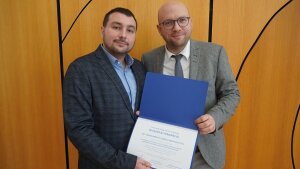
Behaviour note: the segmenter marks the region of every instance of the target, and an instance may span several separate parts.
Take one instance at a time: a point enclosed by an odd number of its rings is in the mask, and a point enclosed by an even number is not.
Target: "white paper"
[[[168,124],[150,120],[142,118],[138,118],[136,123],[132,134],[130,140],[127,150],[128,153],[135,155],[144,159],[151,163],[152,168],[163,169],[189,169],[191,164],[192,159],[198,131],[173,125]]]

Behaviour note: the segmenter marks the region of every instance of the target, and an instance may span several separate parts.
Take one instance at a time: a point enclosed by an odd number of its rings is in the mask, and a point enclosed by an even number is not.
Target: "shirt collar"
[[[103,45],[102,43],[101,46],[101,47],[104,51],[110,61],[112,65],[120,63],[119,62],[119,60],[107,51]],[[125,57],[125,61],[128,67],[131,67],[133,65],[134,61],[134,59],[128,54],[126,54]]]
[[[190,40],[189,40],[186,45],[185,48],[178,54],[182,54],[188,61],[190,54]],[[169,60],[173,54],[174,56],[175,54],[169,51],[165,45],[166,55]]]

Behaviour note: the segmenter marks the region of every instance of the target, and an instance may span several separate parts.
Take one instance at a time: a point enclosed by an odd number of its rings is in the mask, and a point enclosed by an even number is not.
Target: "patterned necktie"
[[[172,55],[172,57],[174,57],[176,61],[175,66],[175,72],[174,70],[175,76],[180,77],[185,77],[183,75],[183,71],[180,61],[183,55],[181,54],[177,55]]]

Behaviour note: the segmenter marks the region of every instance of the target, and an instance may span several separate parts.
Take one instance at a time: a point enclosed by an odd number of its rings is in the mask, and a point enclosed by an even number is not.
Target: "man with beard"
[[[137,30],[137,23],[133,14],[130,10],[123,8],[114,8],[105,15],[101,32],[103,39],[103,43],[93,52],[77,59],[71,63],[68,69],[64,80],[63,91],[64,120],[66,129],[68,136],[79,152],[79,157],[78,168],[83,169],[143,169],[150,168],[150,164],[146,161],[133,155],[126,153],[127,146],[137,117],[136,112],[139,108],[140,100],[145,76],[145,72],[141,63],[128,55],[134,44]]]

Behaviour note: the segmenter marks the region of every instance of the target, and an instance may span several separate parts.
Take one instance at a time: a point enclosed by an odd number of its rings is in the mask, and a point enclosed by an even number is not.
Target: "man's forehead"
[[[159,10],[158,16],[159,21],[160,20],[171,19],[176,19],[180,17],[184,17],[182,16],[188,17],[189,15],[188,11],[186,7],[180,4],[172,4],[164,6]]]

